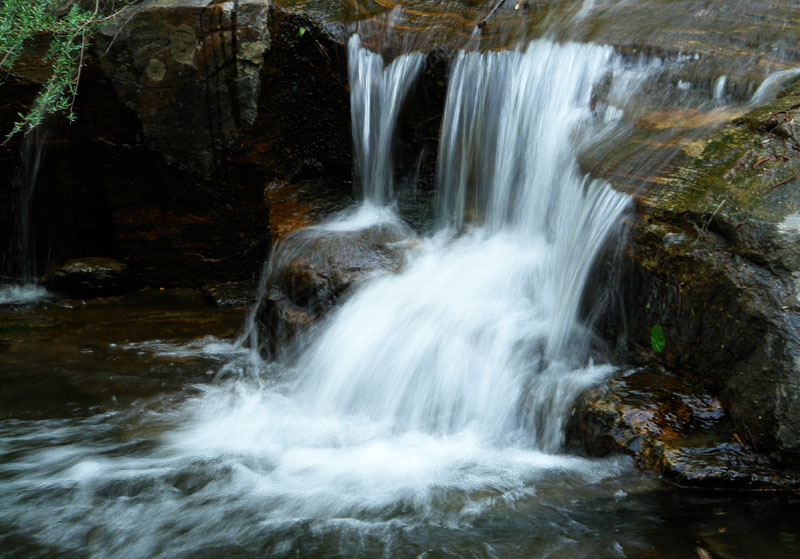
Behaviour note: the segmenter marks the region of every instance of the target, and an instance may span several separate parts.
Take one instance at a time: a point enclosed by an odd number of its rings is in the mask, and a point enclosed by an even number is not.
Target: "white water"
[[[147,404],[131,428],[129,419],[97,416],[76,427],[56,423],[22,438],[54,441],[0,469],[4,476],[28,468],[26,475],[6,484],[0,505],[0,518],[42,541],[57,542],[61,549],[94,549],[103,557],[189,556],[194,551],[263,539],[265,554],[285,555],[298,546],[296,533],[356,535],[390,534],[390,527],[449,526],[465,531],[486,510],[513,507],[547,485],[593,483],[621,472],[624,462],[581,459],[560,453],[564,423],[575,395],[613,372],[612,366],[594,364],[589,357],[591,337],[578,309],[593,259],[620,220],[628,199],[578,171],[574,151],[584,138],[613,125],[621,109],[594,114],[590,108],[593,86],[620,66],[608,47],[537,41],[524,52],[459,55],[453,66],[443,124],[440,158],[441,230],[417,241],[402,272],[377,274],[329,316],[308,348],[293,361],[261,364],[236,346],[209,340],[189,349],[228,363],[219,367],[234,377],[197,387],[194,395],[180,403]],[[385,68],[350,41],[352,72],[381,87],[351,87],[354,99],[354,133],[366,204],[359,210],[302,234],[346,234],[383,223],[396,223],[397,215],[377,203],[391,201],[391,140],[403,93],[421,64],[417,56],[399,58]],[[123,348],[178,358],[186,353],[162,344],[136,344]],[[19,444],[21,424],[0,425],[0,446]],[[119,447],[109,443],[117,424],[131,442]],[[85,430],[101,440],[81,442]]]
[[[530,264],[520,269],[517,262],[505,263],[539,315],[545,356],[556,359],[577,352],[579,362],[588,337],[578,324],[577,309],[592,261],[611,230],[618,226],[619,216],[628,202],[626,197],[613,191],[606,183],[580,174],[575,157],[583,134],[596,132],[605,124],[594,119],[590,106],[593,88],[602,78],[622,69],[611,48],[571,43],[560,45],[544,40],[532,42],[525,52],[463,53],[458,56],[451,78],[439,152],[440,220],[459,229],[468,223],[478,224],[490,235],[502,232],[524,253],[530,254]],[[487,261],[492,266],[504,265],[490,257]],[[614,111],[605,111],[609,118],[618,118]]]
[[[49,292],[44,288],[34,284],[26,285],[0,285],[0,305],[13,304],[24,304],[33,303],[45,299],[49,296]]]
[[[800,68],[787,69],[789,70],[778,71],[771,74],[761,83],[751,98],[751,103],[753,104],[766,102],[775,96],[779,90],[787,81],[800,75]]]
[[[723,101],[725,97],[725,90],[727,83],[727,75],[721,75],[716,81],[714,87],[713,93],[713,97],[715,101]]]

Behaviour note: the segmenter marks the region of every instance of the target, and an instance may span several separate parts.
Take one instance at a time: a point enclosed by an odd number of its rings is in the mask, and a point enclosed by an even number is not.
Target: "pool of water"
[[[624,457],[597,460],[540,452],[516,443],[486,445],[472,430],[441,436],[403,430],[363,417],[331,417],[311,412],[294,397],[291,368],[261,363],[235,341],[245,310],[211,308],[192,292],[151,292],[120,298],[85,301],[52,299],[0,306],[0,555],[11,558],[110,557],[427,557],[633,557],[680,558],[698,556],[698,547],[714,557],[798,557],[800,504],[787,496],[689,492],[673,488],[638,470]]]

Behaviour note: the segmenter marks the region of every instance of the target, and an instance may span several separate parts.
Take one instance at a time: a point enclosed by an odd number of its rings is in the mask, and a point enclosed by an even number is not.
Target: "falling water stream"
[[[36,266],[36,257],[35,236],[33,228],[33,206],[41,168],[46,154],[45,146],[49,135],[49,124],[46,120],[38,126],[25,132],[21,150],[20,163],[12,182],[13,202],[6,215],[11,221],[10,234],[7,244],[2,251],[0,261],[0,304],[36,301],[47,297],[47,291],[36,284],[39,271]]]
[[[400,55],[389,63],[362,47],[356,34],[348,45],[358,207],[281,241],[273,261],[317,235],[341,235],[376,227],[390,230],[404,251],[404,263],[398,272],[376,272],[360,284],[293,353],[265,362],[258,351],[254,325],[234,342],[220,325],[218,338],[160,340],[126,333],[127,343],[109,342],[105,333],[80,331],[93,367],[135,354],[157,373],[142,396],[44,419],[33,412],[0,416],[0,555],[9,557],[220,558],[259,557],[641,557],[662,545],[655,557],[686,557],[696,542],[668,542],[689,520],[683,515],[673,528],[658,513],[664,498],[654,481],[635,472],[626,458],[585,459],[563,452],[563,427],[573,401],[580,391],[617,372],[594,344],[583,297],[587,283],[605,281],[591,274],[599,251],[615,244],[630,199],[578,167],[580,150],[618,132],[640,88],[667,65],[660,57],[626,59],[607,46],[539,39],[516,51],[458,53],[451,66],[438,155],[438,218],[434,230],[415,233],[396,213],[392,146],[398,115],[425,63],[422,54]],[[121,366],[106,382],[125,384],[134,373]],[[184,308],[171,310],[170,320],[192,315]],[[102,313],[102,307],[89,305],[82,313]]]

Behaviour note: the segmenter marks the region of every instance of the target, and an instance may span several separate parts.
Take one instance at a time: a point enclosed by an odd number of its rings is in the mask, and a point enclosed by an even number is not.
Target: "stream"
[[[797,557],[798,506],[777,496],[679,491],[636,469],[627,458],[592,460],[549,454],[518,446],[486,450],[476,432],[438,437],[421,432],[401,431],[366,418],[312,414],[287,393],[285,372],[269,366],[259,376],[242,378],[251,365],[248,353],[235,346],[242,311],[205,307],[194,292],[156,291],[97,301],[50,300],[1,308],[0,322],[0,556],[11,558],[66,558],[423,557],[532,558],[628,557],[693,558],[698,545],[722,557]]]
[[[239,557],[368,558],[577,558],[796,557],[800,554],[799,505],[786,496],[682,491],[636,469],[628,457],[586,458],[563,452],[563,427],[580,392],[627,368],[610,360],[591,328],[615,282],[593,270],[599,254],[620,247],[632,199],[583,167],[587,157],[631,136],[643,106],[715,111],[729,103],[758,102],[772,86],[728,88],[722,75],[699,88],[681,79],[697,59],[682,54],[630,56],[602,43],[540,37],[513,51],[458,51],[451,64],[439,143],[436,206],[429,230],[415,231],[397,211],[392,146],[401,107],[423,69],[424,56],[412,52],[387,60],[363,47],[357,33],[347,45],[353,132],[356,206],[321,223],[286,235],[268,258],[261,289],[272,268],[321,237],[377,230],[401,256],[398,269],[370,271],[312,330],[269,358],[251,311],[212,308],[191,290],[145,290],[131,295],[93,300],[67,300],[34,287],[2,286],[0,300],[0,556],[12,558],[235,558]]]

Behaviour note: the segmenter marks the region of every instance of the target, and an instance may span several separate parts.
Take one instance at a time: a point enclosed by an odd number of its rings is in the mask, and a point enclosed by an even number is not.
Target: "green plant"
[[[30,130],[39,124],[49,114],[66,110],[69,121],[76,119],[73,109],[87,48],[95,33],[111,19],[115,17],[130,4],[131,0],[116,2],[103,2],[96,0],[86,9],[78,1],[50,0],[2,0],[0,4],[0,85],[22,55],[27,43],[37,37],[47,37],[51,42],[42,60],[50,67],[50,74],[27,114],[21,113],[13,128],[6,136],[5,142],[18,132]]]
[[[659,324],[655,324],[652,328],[650,338],[652,347],[655,352],[660,353],[664,351],[666,344],[666,338],[662,328]]]

